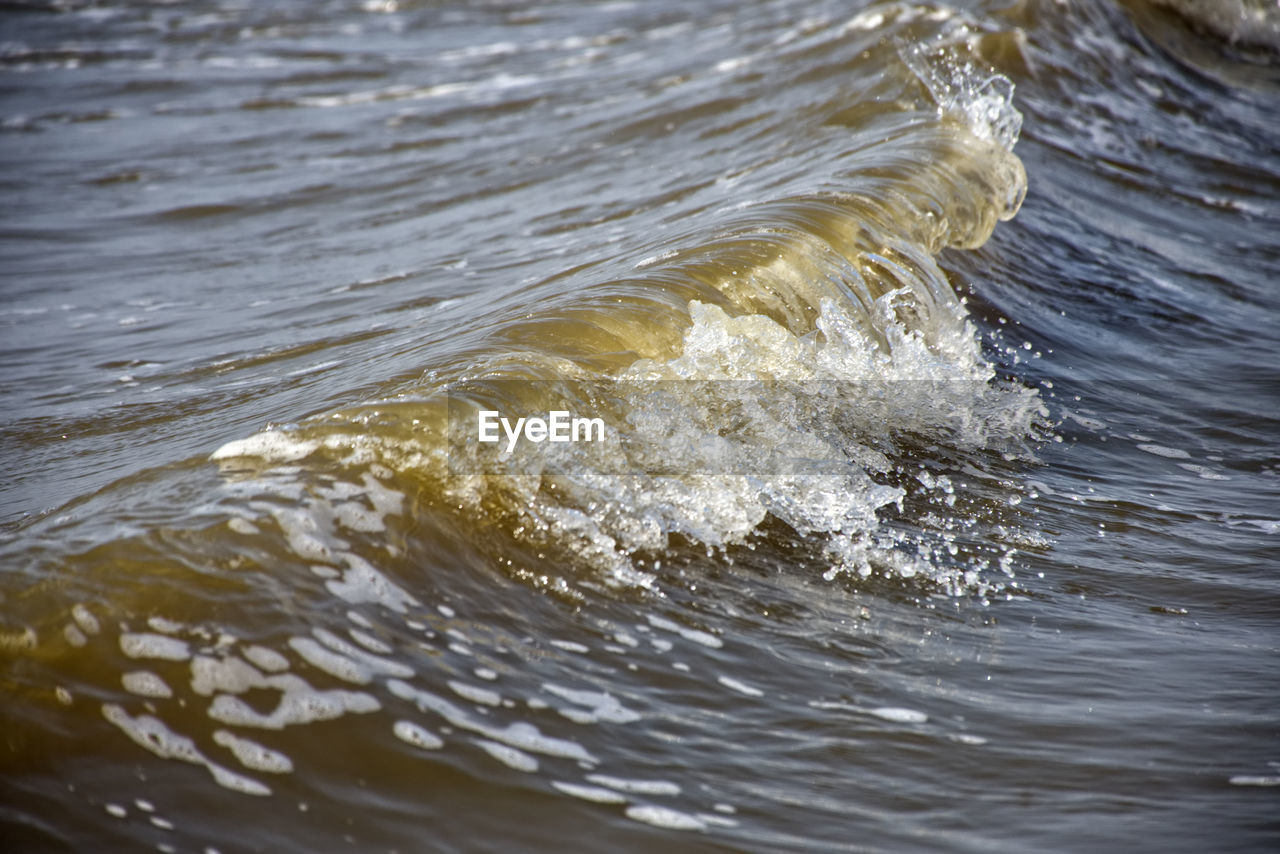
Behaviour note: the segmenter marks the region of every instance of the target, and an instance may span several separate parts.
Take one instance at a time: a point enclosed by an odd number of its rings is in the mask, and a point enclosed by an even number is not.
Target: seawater
[[[13,850],[782,851],[1109,849],[1270,850],[1280,838],[1280,576],[1280,295],[1280,10],[1271,2],[864,2],[636,3],[334,2],[13,5],[0,13],[0,353],[0,660],[0,823]],[[603,422],[599,443],[479,443],[476,418],[488,410],[523,418],[560,410]]]

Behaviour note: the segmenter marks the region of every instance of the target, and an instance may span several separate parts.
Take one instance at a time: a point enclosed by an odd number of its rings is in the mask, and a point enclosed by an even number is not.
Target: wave
[[[1273,53],[1280,52],[1280,7],[1266,0],[1155,0],[1152,4],[1169,10],[1197,28],[1233,45],[1262,48]]]
[[[1035,392],[999,377],[984,355],[963,304],[934,259],[943,248],[975,248],[1019,208],[1027,186],[1022,164],[1012,152],[1020,123],[1009,80],[983,66],[974,51],[982,32],[966,17],[929,7],[890,3],[787,48],[812,54],[854,34],[871,33],[894,88],[876,100],[893,106],[852,126],[832,127],[849,105],[830,105],[791,132],[821,138],[827,148],[792,165],[827,165],[827,174],[805,174],[774,195],[744,201],[659,244],[624,276],[583,281],[567,272],[474,313],[419,381],[388,400],[334,412],[228,444],[212,455],[230,478],[251,478],[279,467],[379,466],[425,485],[423,501],[466,529],[478,517],[505,533],[496,561],[515,537],[624,586],[654,587],[663,553],[678,542],[715,551],[744,546],[774,522],[820,543],[827,576],[917,578],[954,593],[1000,587],[965,561],[937,559],[956,552],[954,531],[889,530],[882,517],[924,491],[954,506],[952,481],[922,468],[917,450],[941,446],[969,454],[1018,455],[1041,437],[1045,411]],[[562,410],[601,418],[607,442],[552,444],[479,443],[476,418],[485,411],[522,417]]]
[[[689,204],[625,258],[593,258],[529,285],[436,303],[431,310],[450,323],[449,335],[425,343],[426,365],[367,404],[335,408],[228,443],[206,458],[134,474],[29,526],[5,548],[23,550],[7,580],[0,651],[17,663],[6,671],[5,692],[19,700],[12,730],[31,734],[21,759],[36,763],[48,721],[65,708],[88,709],[152,754],[201,767],[227,790],[264,797],[292,766],[279,729],[414,706],[480,738],[489,754],[529,771],[542,755],[594,768],[594,754],[519,720],[504,728],[406,680],[435,672],[427,640],[467,649],[465,623],[442,590],[486,610],[514,581],[573,604],[593,595],[661,597],[680,568],[710,555],[718,566],[748,557],[839,583],[964,597],[1011,593],[1013,555],[1036,540],[1017,530],[1018,473],[1044,434],[1046,411],[1036,391],[998,373],[937,257],[943,250],[978,248],[1023,202],[1027,175],[1013,150],[1020,122],[1009,81],[986,67],[978,55],[1003,33],[946,7],[881,3],[843,22],[797,27],[777,36],[772,68],[799,68],[793,90],[759,83],[778,103],[773,119],[722,133],[754,158],[726,179],[720,206]],[[558,411],[601,421],[597,442],[479,442],[481,413],[528,418]],[[714,635],[651,613],[648,622],[696,645],[718,646]],[[392,733],[418,749],[435,749],[442,740],[407,719]],[[628,720],[628,710],[600,704],[591,715]],[[656,202],[635,222],[663,222],[665,207]],[[446,683],[468,701],[493,696]],[[263,742],[240,737],[230,728],[261,731]]]
[[[1274,92],[1280,84],[1277,59],[1280,55],[1280,6],[1266,0],[1125,0],[1123,6],[1147,35],[1165,51],[1182,62],[1230,87],[1254,88]]]

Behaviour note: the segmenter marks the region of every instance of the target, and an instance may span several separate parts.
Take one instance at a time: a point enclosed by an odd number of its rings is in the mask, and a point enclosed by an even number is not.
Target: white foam
[[[288,669],[289,664],[287,658],[275,651],[259,645],[249,645],[242,648],[242,653],[247,660],[266,672],[280,672]]]
[[[172,689],[157,675],[148,671],[133,671],[122,675],[121,680],[125,690],[138,696],[162,699],[170,698],[173,694]]]
[[[103,713],[107,720],[119,728],[136,743],[160,757],[205,766],[216,782],[223,787],[251,795],[264,796],[271,794],[271,790],[259,782],[234,772],[210,760],[199,750],[191,739],[173,732],[160,719],[147,715],[140,715],[136,718],[130,717],[121,706],[113,704],[103,704]]]
[[[1272,775],[1236,775],[1229,778],[1228,784],[1238,786],[1271,787],[1280,786],[1280,776]]]
[[[229,529],[236,533],[247,536],[255,535],[260,533],[260,529],[249,520],[238,517],[233,517],[228,520],[227,524]]]
[[[230,655],[220,658],[198,654],[191,660],[191,689],[200,696],[209,696],[219,692],[237,694],[242,693],[252,688],[263,688],[269,685],[268,678],[251,665],[236,657]]]
[[[869,714],[887,721],[906,723],[925,723],[928,719],[927,714],[911,709],[899,707],[881,707],[867,710]]]
[[[536,772],[539,766],[537,759],[522,751],[511,746],[482,739],[476,739],[475,743],[483,749],[491,756],[506,765],[516,770],[529,773]]]
[[[163,635],[148,633],[122,633],[119,640],[120,648],[126,656],[136,659],[155,659],[179,661],[186,660],[190,657],[189,645],[184,641]]]
[[[377,655],[347,642],[335,634],[323,628],[315,628],[312,634],[333,651],[359,662],[375,673],[403,678],[411,678],[414,672],[411,667],[386,657]]]
[[[637,805],[628,808],[625,812],[626,816],[635,821],[644,823],[667,829],[680,830],[705,830],[707,826],[705,822],[695,816],[669,808],[651,805]]]
[[[281,729],[288,726],[335,719],[349,713],[368,713],[381,709],[379,702],[369,694],[343,690],[317,690],[300,677],[293,674],[283,674],[264,678],[262,687],[275,688],[282,693],[275,709],[266,714],[259,712],[236,696],[228,694],[218,694],[207,709],[210,718],[229,725],[273,729]]]
[[[318,450],[319,444],[313,441],[301,440],[287,433],[270,431],[259,433],[246,438],[229,442],[215,451],[209,458],[214,461],[223,461],[249,457],[272,462],[292,462],[303,459]]]
[[[901,544],[883,535],[880,512],[904,499],[906,490],[874,479],[894,464],[877,446],[888,436],[923,436],[959,449],[997,449],[1012,454],[1032,440],[1045,411],[1035,391],[1000,382],[937,265],[922,252],[911,267],[895,266],[903,287],[875,299],[862,316],[831,298],[821,298],[815,331],[800,335],[766,315],[731,315],[722,307],[693,301],[679,354],[667,361],[639,359],[619,376],[616,399],[627,413],[626,442],[567,450],[581,455],[579,472],[557,478],[555,495],[527,490],[513,477],[512,496],[535,521],[527,527],[555,540],[618,584],[652,587],[656,577],[633,566],[629,554],[664,550],[670,536],[679,535],[713,549],[743,542],[770,515],[825,545],[833,579],[844,573],[862,579],[874,573],[930,580],[953,595],[989,590],[994,583],[946,558],[930,564],[928,542]],[[648,617],[649,624],[713,648],[722,641],[660,617]],[[675,474],[635,477],[607,472],[670,471]],[[820,471],[796,466],[822,462]],[[629,635],[612,638],[626,645]]]
[[[84,604],[77,604],[72,607],[71,612],[73,619],[78,627],[82,631],[87,635],[97,635],[101,630],[99,621],[89,610]]]
[[[675,633],[684,638],[707,647],[717,649],[723,647],[723,642],[720,638],[703,631],[686,627],[665,618],[652,615],[646,615],[649,624],[655,628]]]
[[[1206,480],[1223,481],[1230,480],[1230,477],[1203,465],[1191,463],[1180,462],[1176,464],[1181,468],[1196,474],[1199,477]]]
[[[176,634],[182,631],[185,627],[182,623],[159,616],[153,616],[148,618],[148,627],[157,632],[170,635]]]
[[[414,674],[412,668],[389,659],[375,655],[348,642],[323,628],[316,628],[312,632],[321,643],[306,637],[290,638],[289,645],[312,665],[340,679],[356,684],[368,684],[375,674],[409,678]]]
[[[294,637],[287,642],[303,659],[318,669],[338,679],[357,685],[366,685],[372,681],[373,675],[370,669],[325,647],[310,637]]]
[[[747,696],[756,697],[765,696],[763,691],[731,677],[721,675],[716,680],[721,684]]]
[[[622,778],[599,774],[590,774],[585,778],[590,782],[622,792],[652,796],[675,796],[680,794],[682,788],[677,784],[672,782],[659,780],[639,780]]]
[[[739,826],[739,822],[733,819],[726,818],[723,816],[705,813],[699,813],[695,816],[700,820],[709,825],[713,825],[723,827],[730,828]]]
[[[1150,454],[1170,459],[1187,459],[1191,458],[1191,454],[1181,449],[1170,448],[1152,443],[1140,443],[1136,445],[1138,449]]]
[[[393,652],[393,648],[389,645],[374,637],[364,632],[354,629],[349,629],[348,634],[353,640],[366,650],[374,654],[387,655]]]
[[[433,711],[457,728],[470,731],[520,750],[557,757],[573,759],[588,764],[598,764],[598,760],[580,745],[573,741],[546,736],[532,724],[521,721],[502,727],[488,724],[475,718],[451,702],[432,693],[396,679],[391,679],[386,684],[392,694],[402,699],[413,701],[422,711]]]
[[[333,564],[339,562],[334,549],[346,549],[348,544],[336,538],[331,538],[331,543],[327,543],[321,536],[321,524],[312,508],[289,508],[269,505],[269,510],[284,534],[290,549],[300,557],[307,561],[325,564]]]
[[[608,693],[570,689],[549,683],[544,683],[543,688],[550,693],[590,710],[566,709],[559,710],[562,715],[578,723],[595,723],[601,721],[622,724],[630,723],[641,719],[641,715],[623,706],[618,700]]]
[[[396,737],[407,743],[424,750],[438,750],[444,747],[444,741],[434,734],[413,722],[401,720],[394,723],[393,730]]]
[[[237,736],[226,730],[219,729],[212,734],[215,743],[230,750],[239,762],[248,769],[269,773],[281,774],[290,773],[293,769],[293,764],[289,757],[246,738]]]
[[[452,691],[459,696],[473,703],[495,707],[501,705],[502,700],[501,695],[494,691],[476,686],[469,685],[455,680],[450,680],[446,683]]]
[[[333,593],[351,604],[371,603],[380,605],[398,614],[405,614],[409,607],[420,606],[418,600],[381,574],[367,561],[357,555],[347,553],[341,556],[347,567],[340,580],[326,581],[326,587]]]
[[[552,786],[565,794],[594,803],[605,804],[621,804],[629,801],[626,796],[616,791],[595,786],[590,786],[558,781],[552,781]]]
[[[589,647],[577,642],[555,639],[550,639],[549,644],[565,651],[581,654],[585,654],[590,651]]]

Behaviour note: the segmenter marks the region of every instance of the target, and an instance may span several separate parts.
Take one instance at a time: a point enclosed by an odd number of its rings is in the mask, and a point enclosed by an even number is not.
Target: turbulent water
[[[428,1],[95,4],[71,0],[0,7],[0,454],[0,831],[10,851],[480,851],[1275,850],[1280,827],[1280,5],[1246,0],[587,2]],[[507,427],[578,418],[566,442]]]

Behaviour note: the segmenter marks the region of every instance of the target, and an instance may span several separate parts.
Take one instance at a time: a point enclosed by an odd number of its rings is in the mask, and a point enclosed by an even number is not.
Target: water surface
[[[0,487],[1,821],[18,850],[779,851],[1270,850],[1280,839],[1280,575],[1280,295],[1280,86],[1277,6],[1250,2],[665,3],[389,2],[14,5],[0,13],[0,352]],[[604,420],[600,443],[481,444],[471,429],[480,410],[530,416],[557,408]]]

